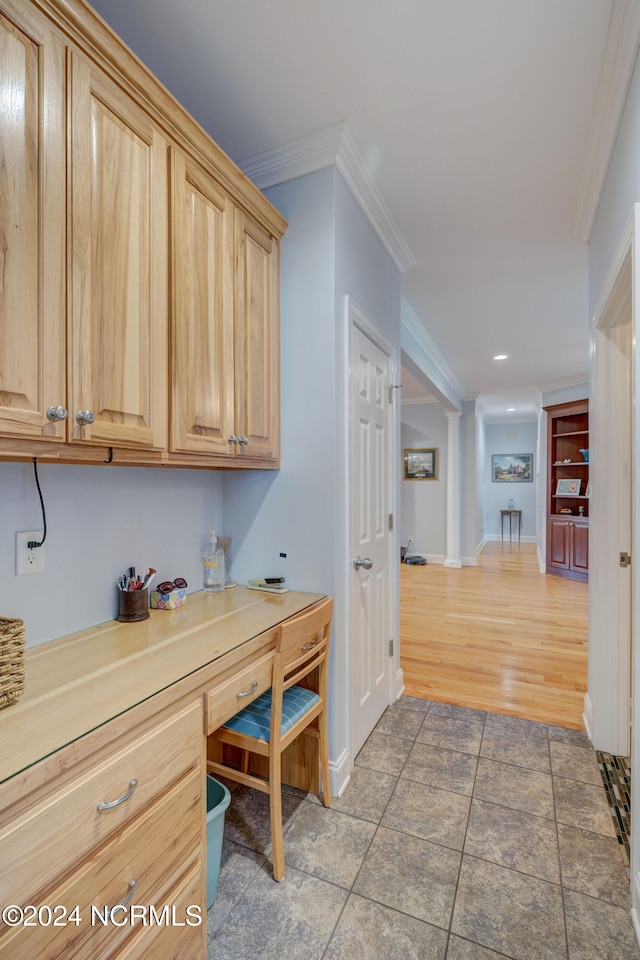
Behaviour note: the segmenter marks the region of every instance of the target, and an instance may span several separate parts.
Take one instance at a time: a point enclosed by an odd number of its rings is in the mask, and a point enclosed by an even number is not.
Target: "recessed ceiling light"
[[[503,354],[500,354],[493,357],[494,360],[503,360],[507,359],[507,355]]]
[[[515,408],[507,408],[507,412],[515,412]]]

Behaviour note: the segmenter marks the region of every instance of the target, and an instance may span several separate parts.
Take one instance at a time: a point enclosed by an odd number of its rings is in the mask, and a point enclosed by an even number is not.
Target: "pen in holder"
[[[145,620],[150,616],[149,609],[148,588],[134,590],[118,590],[118,613],[117,620],[121,622],[133,622]]]

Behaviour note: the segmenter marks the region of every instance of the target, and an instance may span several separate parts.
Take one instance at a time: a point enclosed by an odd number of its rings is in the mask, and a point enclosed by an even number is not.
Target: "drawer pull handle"
[[[314,638],[309,644],[302,646],[302,651],[307,651],[314,648],[317,644],[317,642]]]
[[[120,910],[126,907],[131,901],[138,885],[138,879],[131,879],[128,884],[129,889],[129,893],[121,903],[110,909],[110,914],[117,910]]]
[[[236,694],[237,698],[242,698],[253,695],[257,689],[258,685],[258,681],[254,680],[251,685],[250,689]]]
[[[102,802],[97,805],[98,811],[102,812],[106,810],[112,809],[128,800],[135,792],[139,782],[135,779],[129,781],[129,791],[116,800],[109,802]]]

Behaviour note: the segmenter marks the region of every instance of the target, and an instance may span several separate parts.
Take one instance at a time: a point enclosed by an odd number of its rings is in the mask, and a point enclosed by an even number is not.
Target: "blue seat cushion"
[[[270,738],[271,706],[272,695],[270,690],[268,690],[233,717],[224,723],[223,727],[241,734],[248,735],[269,742]],[[302,687],[293,686],[283,692],[283,700],[281,736],[285,734],[295,722],[305,715],[320,699],[317,693]]]

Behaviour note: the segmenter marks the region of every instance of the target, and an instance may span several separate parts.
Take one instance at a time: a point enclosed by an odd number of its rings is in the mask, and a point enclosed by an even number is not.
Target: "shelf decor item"
[[[556,496],[580,496],[580,491],[581,483],[580,479],[560,479],[557,481],[556,492]]]
[[[406,480],[438,480],[438,448],[406,448],[403,450],[404,472],[403,478]]]
[[[492,455],[492,482],[532,482],[533,478],[533,454],[505,454],[501,455]]]
[[[25,643],[25,631],[24,622],[20,619],[14,618],[0,617],[0,708],[6,707],[19,698],[24,691],[25,685],[24,655]]]
[[[589,462],[589,449],[583,449],[581,448],[579,452],[582,456],[582,457],[585,462]]]

